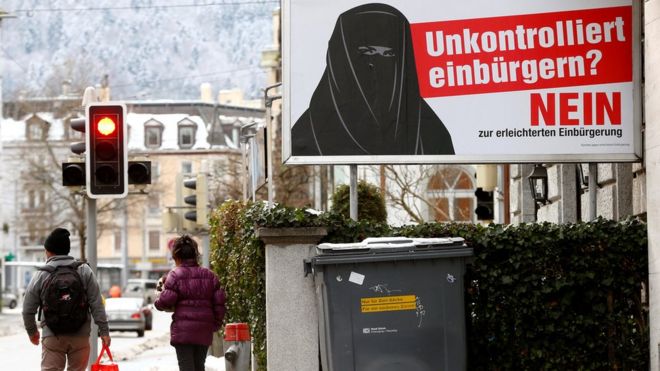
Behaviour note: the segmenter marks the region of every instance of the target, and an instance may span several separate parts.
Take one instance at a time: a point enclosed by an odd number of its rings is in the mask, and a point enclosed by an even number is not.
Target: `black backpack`
[[[45,323],[55,334],[68,334],[77,332],[86,321],[89,310],[89,306],[85,289],[80,275],[77,269],[85,262],[75,261],[68,265],[62,265],[58,266],[46,265],[38,269],[49,273],[43,283],[40,297],[41,301],[40,314],[43,312]]]

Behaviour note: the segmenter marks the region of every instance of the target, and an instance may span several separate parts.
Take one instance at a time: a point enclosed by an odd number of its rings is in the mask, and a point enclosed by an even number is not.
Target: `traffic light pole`
[[[87,261],[93,272],[96,278],[97,270],[97,241],[96,237],[97,233],[96,229],[97,209],[96,199],[87,198],[87,227],[86,231],[87,237]],[[90,346],[89,368],[91,371],[91,365],[94,363],[98,353],[97,345],[98,339],[98,327],[92,319],[91,323]]]

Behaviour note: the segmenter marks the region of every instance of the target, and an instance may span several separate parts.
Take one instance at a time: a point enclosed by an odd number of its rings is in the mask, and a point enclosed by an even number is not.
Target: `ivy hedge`
[[[517,225],[519,226],[429,223],[411,226],[392,227],[382,223],[364,221],[356,222],[334,213],[315,215],[304,210],[278,206],[269,210],[263,203],[247,204],[229,200],[212,214],[211,223],[212,266],[221,279],[228,295],[228,309],[226,322],[249,322],[260,370],[266,370],[265,321],[265,267],[263,243],[256,238],[256,227],[300,227],[325,226],[329,230],[323,242],[355,242],[371,236],[443,237],[454,236],[463,237],[474,250],[474,256],[467,271],[465,288],[468,361],[470,370],[552,370],[556,369],[587,370],[613,369],[626,370],[647,370],[649,355],[647,292],[647,225],[635,218],[619,222],[602,219],[587,223],[558,225],[549,223]]]

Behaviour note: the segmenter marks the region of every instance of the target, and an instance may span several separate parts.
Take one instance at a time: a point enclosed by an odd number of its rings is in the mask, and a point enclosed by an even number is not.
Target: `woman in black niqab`
[[[450,134],[440,120],[420,95],[411,39],[409,22],[398,10],[388,5],[373,3],[352,8],[339,16],[329,42],[326,57],[327,66],[319,83],[312,96],[309,107],[296,122],[292,129],[292,156],[387,155],[424,155],[455,154]]]

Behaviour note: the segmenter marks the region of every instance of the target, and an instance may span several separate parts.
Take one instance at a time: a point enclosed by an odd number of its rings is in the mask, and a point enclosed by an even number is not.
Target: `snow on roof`
[[[161,138],[162,144],[158,150],[175,150],[180,148],[178,142],[178,127],[181,122],[192,122],[196,128],[195,144],[192,149],[210,149],[211,145],[208,141],[208,128],[201,116],[182,114],[156,114],[128,113],[126,120],[129,127],[128,146],[130,150],[146,150],[145,143],[145,122],[155,121],[161,124],[163,129]],[[20,120],[15,120],[11,118],[5,118],[0,121],[0,141],[7,142],[26,141],[26,124],[33,116],[50,124],[48,135],[48,140],[61,140],[65,138],[64,120],[60,118],[54,118],[52,112],[41,112],[26,116]],[[220,116],[219,121],[224,125],[235,125],[236,128],[252,122],[262,122],[263,118],[250,118],[226,116]],[[238,145],[231,136],[223,135],[227,146],[231,148],[238,148]]]
[[[195,142],[192,149],[209,149],[210,145],[207,140],[208,136],[208,132],[203,119],[198,116],[192,116],[184,114],[143,114],[129,113],[127,116],[127,122],[130,128],[128,147],[132,149],[142,150],[146,149],[144,135],[145,134],[144,125],[147,121],[154,120],[164,125],[161,140],[161,146],[158,150],[172,150],[179,149],[178,138],[178,124],[182,121],[186,119],[196,124],[196,135]]]

